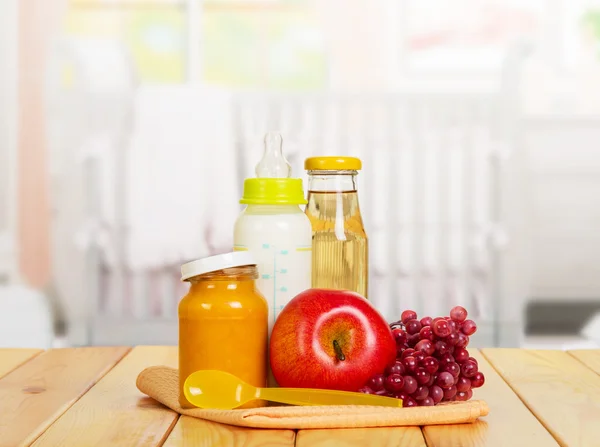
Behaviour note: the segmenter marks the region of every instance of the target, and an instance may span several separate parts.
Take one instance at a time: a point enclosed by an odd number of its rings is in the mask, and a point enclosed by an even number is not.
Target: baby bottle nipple
[[[269,132],[265,135],[264,142],[264,152],[263,157],[254,170],[258,178],[289,178],[291,175],[291,166],[283,154],[282,149],[282,138],[280,134],[275,132]]]

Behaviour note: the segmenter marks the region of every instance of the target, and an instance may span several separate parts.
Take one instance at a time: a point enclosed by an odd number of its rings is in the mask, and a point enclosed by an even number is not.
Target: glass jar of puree
[[[183,265],[181,269],[182,280],[190,283],[189,293],[180,301],[178,312],[179,318],[179,401],[182,408],[193,408],[183,394],[183,386],[187,377],[195,371],[209,369],[226,371],[257,387],[265,387],[267,379],[267,353],[268,307],[265,299],[254,284],[258,274],[255,260],[249,252],[234,252],[197,260]],[[261,401],[254,401],[240,408],[248,408],[267,405]]]

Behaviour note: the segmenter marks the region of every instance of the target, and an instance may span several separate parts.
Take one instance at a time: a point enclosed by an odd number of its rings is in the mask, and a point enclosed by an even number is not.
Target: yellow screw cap
[[[330,156],[324,157],[310,157],[305,160],[305,169],[309,171],[314,170],[360,170],[362,167],[362,161],[358,158],[352,157]]]
[[[302,179],[290,178],[249,178],[244,181],[243,197],[240,201],[241,204],[258,204],[262,205],[291,204],[295,204],[299,205],[307,203],[304,194]]]

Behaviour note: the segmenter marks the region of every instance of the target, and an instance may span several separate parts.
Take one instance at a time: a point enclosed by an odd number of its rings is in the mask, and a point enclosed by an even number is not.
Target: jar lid
[[[257,263],[252,254],[247,251],[237,251],[235,252],[225,253],[189,262],[181,266],[182,282],[193,277],[207,273],[229,268],[251,265],[256,265]]]
[[[302,179],[296,178],[249,178],[244,181],[244,187],[243,196],[239,203],[244,204],[275,205],[283,205],[287,204],[298,205],[307,203],[304,194]]]
[[[362,166],[362,163],[360,159],[355,157],[329,156],[324,156],[320,157],[310,157],[305,160],[305,169],[310,171],[313,170],[361,170]]]

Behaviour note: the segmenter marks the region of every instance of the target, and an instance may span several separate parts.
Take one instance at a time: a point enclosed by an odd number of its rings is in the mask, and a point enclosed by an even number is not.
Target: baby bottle
[[[269,309],[268,332],[270,336],[276,318],[286,304],[299,293],[311,287],[312,239],[311,223],[300,206],[306,203],[301,178],[290,178],[291,166],[282,154],[282,137],[276,133],[269,133],[265,136],[264,156],[256,167],[257,178],[245,179],[243,196],[239,203],[247,205],[236,221],[234,229],[234,251],[250,251],[256,260],[259,274],[257,285],[260,291],[266,298]]]

